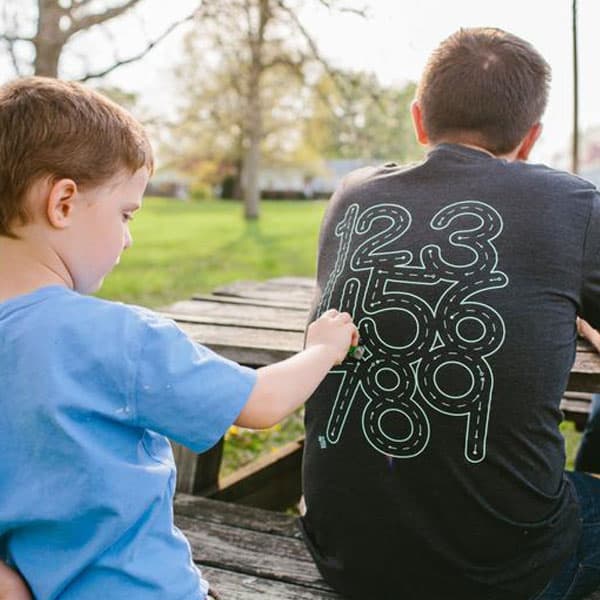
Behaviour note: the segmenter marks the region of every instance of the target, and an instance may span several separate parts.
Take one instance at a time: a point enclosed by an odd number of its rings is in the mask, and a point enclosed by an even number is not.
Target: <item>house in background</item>
[[[366,166],[379,164],[383,161],[361,159],[333,159],[324,161],[310,168],[301,165],[293,166],[264,166],[261,170],[259,177],[259,185],[262,198],[326,198],[330,197],[344,177],[352,171]]]
[[[145,192],[145,196],[151,196],[166,197],[181,200],[185,200],[189,199],[190,189],[192,181],[192,177],[182,172],[168,169],[164,169],[154,173],[149,182]]]

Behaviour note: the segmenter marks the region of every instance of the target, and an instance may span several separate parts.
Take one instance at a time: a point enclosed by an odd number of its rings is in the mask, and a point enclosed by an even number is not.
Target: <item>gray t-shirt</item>
[[[318,271],[319,296],[312,317],[331,307],[350,311],[358,324],[365,354],[335,367],[307,404],[304,489],[308,511],[303,523],[317,563],[328,580],[352,598],[375,592],[378,600],[530,598],[541,589],[575,547],[580,533],[578,504],[563,471],[565,459],[559,405],[575,355],[577,314],[600,327],[600,197],[595,187],[580,178],[542,166],[502,160],[462,145],[440,144],[419,165],[407,168],[392,165],[356,172],[347,179],[331,200],[321,231]]]

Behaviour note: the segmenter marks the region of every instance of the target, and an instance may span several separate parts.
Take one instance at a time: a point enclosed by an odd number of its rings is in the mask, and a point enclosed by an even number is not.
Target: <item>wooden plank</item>
[[[218,353],[239,363],[254,366],[261,366],[285,359],[300,351],[303,347],[304,335],[300,332],[264,330],[233,326],[229,327],[214,325],[182,323],[177,324],[192,340],[207,346]]]
[[[222,438],[214,447],[203,453],[198,454],[187,448],[175,442],[171,442],[175,461],[177,466],[177,474],[176,491],[192,494],[201,494],[204,490],[212,489],[217,485],[220,468],[222,460],[224,443]]]
[[[177,302],[163,309],[164,313],[175,320],[193,322],[189,317],[199,318],[203,319],[195,322],[210,322],[227,325],[252,325],[271,329],[304,330],[308,316],[308,311],[295,309],[247,305],[242,307],[238,304],[205,300],[190,300]]]
[[[577,352],[573,366],[570,375],[567,389],[571,391],[588,392],[600,392],[600,355],[595,352],[580,351],[582,352]]]
[[[268,280],[269,284],[275,286],[279,285],[284,286],[292,286],[309,288],[313,293],[316,288],[316,281],[314,277],[283,276],[282,277],[272,278]]]
[[[195,300],[208,300],[214,302],[220,302],[230,304],[236,304],[246,306],[257,306],[279,308],[284,308],[293,310],[306,311],[311,307],[304,302],[297,302],[286,300],[269,301],[269,300],[253,298],[246,298],[222,295],[193,294],[192,299]]]
[[[272,510],[283,510],[298,503],[301,496],[301,477],[302,453],[305,439],[301,438],[282,447],[276,451],[262,456],[237,470],[232,474],[219,481],[217,490],[206,492],[209,497],[227,502],[233,502],[255,507]]]
[[[268,281],[264,282],[248,281],[236,281],[229,284],[225,285],[218,288],[213,291],[214,295],[238,297],[248,299],[258,299],[273,302],[283,301],[304,304],[307,310],[310,306],[314,296],[314,290],[310,288],[301,286],[290,286],[274,284]]]
[[[178,323],[185,323],[214,325],[226,327],[241,327],[253,329],[283,331],[304,332],[305,321],[298,320],[297,326],[294,326],[288,321],[281,320],[277,321],[275,319],[258,322],[259,321],[252,322],[245,318],[245,314],[240,314],[238,310],[238,315],[229,317],[202,316],[185,314],[170,312],[160,312],[161,316],[175,321]]]
[[[175,523],[183,531],[191,546],[194,562],[259,577],[309,586],[328,591],[329,587],[319,574],[305,545],[302,540],[219,524],[195,519],[176,514]]]
[[[212,590],[216,592],[222,600],[341,600],[341,596],[333,592],[328,592],[312,587],[308,587],[266,579],[203,565],[199,563],[204,577],[209,581]]]
[[[179,515],[186,516],[200,522],[205,521],[287,537],[301,539],[302,535],[292,516],[283,513],[253,508],[237,504],[223,502],[199,496],[178,493],[175,497],[174,504],[174,512]]]

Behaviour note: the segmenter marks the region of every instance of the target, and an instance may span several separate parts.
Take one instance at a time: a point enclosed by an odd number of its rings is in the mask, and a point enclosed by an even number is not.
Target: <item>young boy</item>
[[[79,85],[41,78],[26,78],[0,87],[0,373],[2,409],[0,416],[0,484],[0,559],[20,572],[37,600],[114,598],[202,600],[208,587],[194,566],[187,541],[173,525],[172,507],[175,479],[173,456],[165,435],[199,452],[210,448],[232,423],[260,429],[275,424],[303,403],[334,364],[341,362],[358,335],[349,314],[330,311],[308,329],[306,350],[286,361],[253,371],[222,358],[187,339],[174,324],[142,308],[104,301],[85,295],[95,291],[132,242],[128,223],[141,205],[143,192],[153,166],[152,151],[142,128],[128,113],[102,96]]]

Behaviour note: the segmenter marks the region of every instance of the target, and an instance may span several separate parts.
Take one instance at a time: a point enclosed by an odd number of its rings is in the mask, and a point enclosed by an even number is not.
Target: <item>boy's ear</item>
[[[422,111],[420,106],[417,100],[413,100],[411,104],[411,114],[413,126],[415,133],[417,139],[420,144],[425,145],[429,145],[429,138],[425,130],[423,123]]]
[[[65,178],[56,181],[52,183],[48,192],[46,210],[48,220],[52,226],[58,229],[63,229],[70,224],[74,207],[74,202],[78,192],[77,185],[73,180]]]
[[[523,139],[519,147],[517,152],[516,159],[519,160],[525,161],[527,160],[532,149],[539,138],[541,134],[542,130],[542,123],[537,123],[532,126]]]

